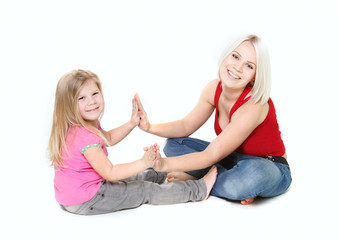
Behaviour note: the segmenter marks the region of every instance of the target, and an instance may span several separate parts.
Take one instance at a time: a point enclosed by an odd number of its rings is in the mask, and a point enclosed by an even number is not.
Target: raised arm
[[[118,127],[107,132],[103,130],[102,131],[105,136],[109,142],[111,146],[115,145],[126,137],[139,123],[138,109],[138,105],[135,98],[132,101],[133,110],[132,111],[132,115],[130,120],[124,124]]]
[[[140,117],[139,128],[149,133],[162,137],[171,138],[189,136],[202,126],[209,118],[214,110],[214,96],[218,80],[213,80],[205,87],[200,96],[199,100],[196,105],[191,112],[182,119],[176,121],[164,123],[156,124],[151,124],[143,107],[140,99],[138,95],[134,96],[138,104],[139,114]]]

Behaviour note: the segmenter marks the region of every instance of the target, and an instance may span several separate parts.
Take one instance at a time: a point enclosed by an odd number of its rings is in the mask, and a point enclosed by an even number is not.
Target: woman
[[[218,177],[210,195],[212,195],[233,200],[240,200],[243,205],[252,203],[255,197],[271,197],[284,193],[291,183],[291,176],[284,145],[277,121],[274,105],[269,96],[271,83],[269,56],[267,49],[261,39],[253,35],[249,35],[237,40],[224,55],[219,66],[219,78],[209,82],[204,89],[196,106],[187,116],[180,120],[172,122],[159,124],[150,124],[145,111],[138,96],[135,96],[139,106],[140,128],[149,133],[168,138],[164,151],[167,157],[163,159],[161,166],[156,166],[156,171],[168,171],[168,181],[186,180],[200,178],[205,174],[210,166],[216,164],[218,171]],[[211,116],[215,108],[215,131],[217,136],[211,143],[197,139],[187,137],[201,127]]]

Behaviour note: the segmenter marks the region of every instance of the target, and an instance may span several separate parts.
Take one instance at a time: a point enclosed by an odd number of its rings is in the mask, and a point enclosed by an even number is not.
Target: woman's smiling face
[[[236,89],[241,89],[246,87],[249,83],[253,84],[256,72],[257,62],[256,52],[253,44],[249,41],[244,41],[233,51],[225,58],[220,67],[219,74],[222,82],[225,87]]]

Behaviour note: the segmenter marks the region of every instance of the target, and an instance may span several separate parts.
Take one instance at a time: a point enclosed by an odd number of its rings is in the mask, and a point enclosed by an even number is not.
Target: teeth
[[[237,79],[239,79],[239,77],[231,72],[232,71],[228,71],[231,76]]]

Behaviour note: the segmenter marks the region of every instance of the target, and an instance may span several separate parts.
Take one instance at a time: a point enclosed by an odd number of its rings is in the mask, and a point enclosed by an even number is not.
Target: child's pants
[[[103,181],[100,188],[95,196],[90,200],[84,203],[72,206],[65,206],[61,205],[61,208],[72,213],[86,215],[91,215],[108,213],[126,209],[136,208],[143,204],[160,205],[183,203],[191,201],[200,201],[205,198],[207,191],[206,185],[203,179],[197,180],[179,181],[162,184],[165,180],[167,174],[154,171],[153,169],[147,169],[147,170],[130,178],[120,181],[113,182]]]

